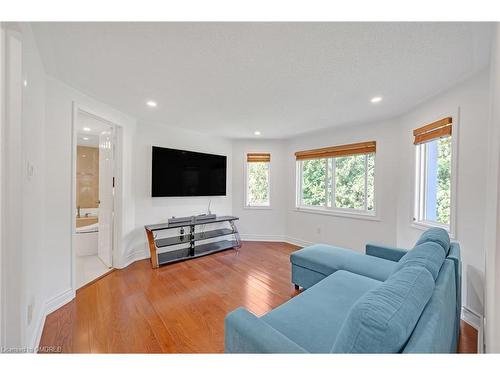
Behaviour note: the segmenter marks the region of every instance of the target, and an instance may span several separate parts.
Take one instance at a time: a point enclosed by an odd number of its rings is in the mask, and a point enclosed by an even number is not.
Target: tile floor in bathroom
[[[77,289],[108,272],[110,270],[100,259],[97,255],[92,255],[88,256],[76,256],[76,281]]]

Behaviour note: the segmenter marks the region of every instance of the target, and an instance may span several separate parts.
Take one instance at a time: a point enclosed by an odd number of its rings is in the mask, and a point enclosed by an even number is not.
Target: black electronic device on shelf
[[[200,214],[200,215],[184,217],[177,217],[179,218],[173,217],[169,219],[168,220],[168,224],[175,224],[184,223],[187,225],[190,223],[198,223],[202,221],[206,221],[215,219],[217,215],[213,214]]]

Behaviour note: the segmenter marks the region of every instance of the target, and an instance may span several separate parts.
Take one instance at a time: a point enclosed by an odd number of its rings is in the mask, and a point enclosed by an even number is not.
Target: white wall
[[[352,127],[335,128],[325,131],[294,138],[290,140],[287,153],[288,165],[288,194],[287,235],[296,242],[318,242],[327,243],[360,251],[364,251],[364,247],[367,242],[383,243],[389,245],[396,245],[396,209],[394,199],[397,195],[397,177],[395,173],[398,163],[397,151],[400,140],[398,136],[398,124],[392,120]],[[297,151],[329,146],[375,140],[377,147],[375,165],[375,176],[376,182],[375,189],[376,221],[365,218],[351,218],[299,211],[295,211],[295,182],[296,162],[293,154]]]
[[[500,103],[500,27],[496,24],[495,29],[491,59],[491,69],[490,74],[491,78],[490,103],[491,107],[488,137],[488,151],[489,159],[486,197],[485,218],[486,222],[485,229],[486,267],[485,284],[486,290],[484,340],[486,353],[500,353],[500,300],[499,296],[500,286],[500,238],[499,234],[500,212],[500,187]]]
[[[44,283],[46,278],[47,270],[40,266],[44,261],[45,251],[44,247],[45,239],[44,215],[45,209],[45,180],[43,171],[45,160],[45,73],[30,26],[26,24],[20,24],[23,35],[23,79],[25,83],[23,87],[22,116],[23,186],[23,204],[22,208],[23,222],[22,226],[23,230],[22,250],[25,281],[25,312],[32,308],[32,318],[26,315],[27,325],[25,336],[25,342],[31,345],[35,343],[45,302]]]
[[[284,241],[286,234],[286,227],[288,168],[287,147],[286,141],[274,140],[237,140],[233,141],[233,177],[233,200],[232,204],[233,214],[241,219],[238,223],[239,230],[244,240],[273,240]],[[270,172],[271,190],[270,201],[271,205],[270,209],[252,208],[245,208],[245,174],[246,156],[247,152],[271,152]]]
[[[395,119],[351,127],[337,128],[297,137],[289,140],[287,153],[288,163],[288,204],[286,218],[286,237],[291,241],[304,244],[321,242],[363,251],[366,243],[371,242],[403,247],[412,247],[422,230],[411,227],[415,152],[413,144],[412,129],[455,112],[460,108],[456,227],[456,240],[461,243],[463,266],[463,304],[471,311],[480,316],[483,312],[484,258],[484,212],[487,202],[485,198],[487,154],[484,145],[488,122],[489,74],[485,71],[423,103],[407,114]],[[376,210],[378,220],[359,219],[295,211],[295,165],[294,152],[307,149],[370,140],[377,140],[376,167]]]
[[[116,194],[119,198],[118,205],[122,212],[122,222],[118,224],[119,234],[118,252],[114,266],[121,267],[124,259],[129,251],[129,238],[134,226],[134,211],[132,175],[132,145],[135,133],[136,123],[134,119],[110,107],[87,96],[51,77],[47,77],[46,122],[46,131],[45,178],[46,184],[45,197],[46,211],[45,215],[46,231],[46,245],[45,254],[47,273],[47,299],[50,306],[57,306],[59,301],[65,301],[72,290],[71,255],[72,221],[72,138],[73,104],[75,102],[86,110],[122,127],[122,145],[123,149],[118,151],[123,155],[123,166],[121,181],[116,181],[122,190]]]
[[[415,153],[412,143],[412,130],[422,125],[456,112],[460,107],[458,130],[458,155],[456,223],[456,240],[461,244],[463,267],[463,305],[479,315],[483,315],[484,275],[484,229],[485,223],[484,219],[487,167],[488,161],[484,135],[487,134],[489,117],[489,71],[484,71],[453,88],[422,104],[398,120],[402,132],[401,141],[399,170],[398,219],[397,227],[398,233],[397,242],[399,246],[408,247],[413,245],[422,231],[411,226]]]
[[[134,230],[130,237],[130,246],[133,250],[130,254],[129,261],[150,256],[144,229],[144,225],[164,222],[172,216],[180,217],[205,213],[211,200],[211,211],[219,215],[228,215],[232,213],[232,148],[231,141],[220,137],[214,137],[209,135],[159,124],[152,125],[140,123],[134,141],[133,184],[135,191],[134,197],[135,207],[135,223]],[[151,166],[152,146],[156,146],[223,155],[227,155],[227,195],[223,197],[177,197],[173,198],[161,197],[151,197]]]
[[[3,218],[4,206],[4,188],[2,182],[4,178],[4,148],[3,144],[6,119],[5,113],[6,109],[6,56],[6,43],[5,38],[6,34],[3,22],[0,22],[0,346],[4,346],[5,336],[4,319],[5,315],[3,306],[5,305],[5,293],[3,289],[5,284],[3,280],[5,273],[3,266],[5,262],[3,259],[4,257],[4,241],[3,228],[4,222]]]
[[[46,271],[39,265],[43,264],[45,231],[44,227],[44,144],[45,96],[45,76],[43,66],[30,27],[25,24],[7,24],[8,94],[6,103],[7,123],[2,141],[5,159],[3,174],[5,208],[2,212],[3,228],[3,264],[5,275],[3,308],[6,339],[4,344],[9,347],[32,347],[36,341],[38,332],[41,326],[45,300],[44,282]]]
[[[5,121],[2,125],[2,178],[1,182],[2,186],[2,279],[2,345],[18,347],[25,344],[26,316],[24,287],[25,279],[23,264],[22,241],[23,228],[22,207],[23,196],[22,192],[23,180],[21,171],[23,167],[22,132],[22,34],[17,25],[5,24],[5,31],[5,114]]]

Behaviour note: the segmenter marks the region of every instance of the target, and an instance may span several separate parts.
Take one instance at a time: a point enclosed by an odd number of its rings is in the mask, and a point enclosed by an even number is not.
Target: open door
[[[114,159],[114,131],[113,127],[109,127],[109,129],[101,132],[99,139],[99,200],[98,219],[99,223],[98,242],[98,256],[107,267],[112,267],[113,231],[113,223],[114,209],[113,205],[114,187],[114,177],[113,173]]]

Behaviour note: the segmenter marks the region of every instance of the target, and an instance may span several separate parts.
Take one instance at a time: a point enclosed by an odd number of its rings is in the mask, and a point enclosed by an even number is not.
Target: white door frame
[[[0,347],[21,347],[25,345],[25,316],[26,300],[23,287],[24,279],[23,269],[21,224],[22,220],[22,200],[23,162],[21,146],[22,84],[22,36],[13,23],[1,23],[2,51],[1,61],[2,89],[1,143],[0,151],[1,165],[1,212],[0,216],[1,232],[1,254],[0,311]]]
[[[5,67],[5,34],[3,22],[0,22],[0,347],[4,347],[5,340],[3,327],[5,323],[4,318],[3,309],[5,301],[4,302],[3,284],[2,280],[4,276],[3,271],[3,259],[4,255],[3,236],[2,230],[3,226],[3,182],[2,184],[4,171],[3,164],[3,143],[5,119],[5,108],[6,104],[5,99]]]
[[[71,216],[72,220],[71,231],[71,263],[70,267],[71,273],[71,288],[74,293],[77,289],[76,280],[76,256],[74,240],[74,234],[76,226],[76,174],[77,152],[77,129],[78,113],[84,113],[112,126],[114,135],[113,139],[115,156],[114,159],[113,171],[115,179],[115,193],[113,197],[113,206],[114,214],[112,226],[113,230],[112,251],[112,268],[119,263],[118,245],[119,243],[119,232],[118,228],[121,221],[121,209],[120,200],[121,186],[119,186],[121,179],[122,164],[121,149],[122,126],[111,120],[104,114],[99,111],[77,102],[73,102],[72,125],[72,162],[71,185]]]

